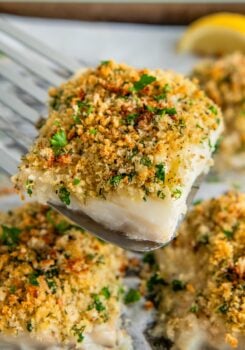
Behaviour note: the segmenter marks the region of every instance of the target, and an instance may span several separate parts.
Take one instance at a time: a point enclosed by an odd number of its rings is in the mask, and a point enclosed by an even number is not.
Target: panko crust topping
[[[237,347],[239,337],[245,334],[245,199],[245,195],[231,192],[216,199],[209,200],[195,206],[181,226],[178,236],[172,245],[162,249],[158,254],[161,270],[161,276],[164,281],[161,291],[162,298],[161,309],[164,316],[164,321],[167,332],[185,331],[188,324],[192,324],[194,315],[200,323],[201,327],[206,328],[210,336],[217,337],[223,334],[226,341],[233,347]],[[170,266],[175,262],[174,268]]]
[[[53,184],[57,193],[66,191],[66,195],[74,193],[82,200],[95,197],[105,198],[116,192],[126,192],[131,196],[146,200],[148,196],[164,199],[166,189],[170,190],[173,196],[179,196],[182,181],[180,168],[188,167],[190,161],[183,156],[183,150],[190,149],[194,145],[207,145],[211,150],[215,147],[210,140],[210,134],[220,126],[221,116],[219,108],[189,80],[180,75],[170,72],[158,70],[136,69],[110,61],[104,61],[95,69],[88,70],[57,88],[50,89],[50,111],[48,119],[40,131],[40,135],[30,152],[24,158],[19,170],[28,169],[49,172],[54,180]],[[26,190],[30,195],[35,186],[35,178],[26,183]],[[17,175],[15,180],[17,188],[21,188],[21,182]]]
[[[83,341],[85,335],[91,332],[93,328],[104,323],[115,325],[120,315],[120,270],[125,266],[125,258],[121,250],[103,242],[93,237],[72,224],[48,207],[32,203],[11,211],[7,214],[1,213],[0,218],[0,335],[21,335],[29,332],[31,337],[48,342],[79,344]]]
[[[235,53],[213,61],[214,60],[206,60],[195,67],[192,74],[193,77],[197,78],[201,87],[213,101],[219,105],[223,113],[226,125],[226,134],[221,146],[223,152],[230,154],[241,153],[245,152],[245,55],[241,53]]]

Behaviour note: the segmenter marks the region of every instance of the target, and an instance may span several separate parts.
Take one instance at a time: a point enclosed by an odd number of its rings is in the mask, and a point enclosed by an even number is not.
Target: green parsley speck
[[[67,205],[70,205],[70,193],[65,187],[61,187],[58,192],[58,195],[61,201]]]
[[[140,300],[141,299],[141,295],[139,291],[135,289],[133,289],[131,288],[126,294],[124,300],[125,304],[131,304],[136,302]]]
[[[130,91],[137,92],[141,91],[142,90],[148,85],[156,81],[156,77],[145,74],[143,74],[140,79],[140,80],[134,83],[132,89],[131,87]]]

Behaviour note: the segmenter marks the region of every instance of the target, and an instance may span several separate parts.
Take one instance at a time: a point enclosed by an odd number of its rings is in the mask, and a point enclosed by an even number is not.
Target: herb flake
[[[172,288],[172,290],[176,292],[179,291],[185,290],[186,286],[186,285],[183,281],[176,279],[174,279],[171,284]]]
[[[166,286],[167,284],[165,280],[158,274],[160,273],[157,273],[153,274],[147,282],[147,288],[149,292],[153,292],[155,288],[155,286],[160,285]]]
[[[73,181],[73,185],[75,185],[75,186],[79,184],[80,183],[80,179],[76,178],[75,177]]]
[[[15,247],[19,242],[19,236],[21,232],[21,230],[15,227],[9,227],[5,225],[2,225],[2,233],[1,238],[2,244],[6,245],[10,247]]]
[[[105,299],[109,299],[111,295],[111,293],[108,287],[103,287],[100,293],[104,296]]]
[[[41,275],[36,271],[33,272],[28,275],[28,281],[31,285],[35,286],[39,286],[39,283],[37,278]]]
[[[81,327],[77,327],[75,324],[72,328],[74,335],[77,336],[77,342],[80,343],[84,340],[84,335],[83,335],[85,328],[85,326]]]
[[[136,302],[140,300],[141,299],[141,295],[139,291],[135,289],[131,288],[126,294],[124,300],[125,304],[131,304]]]
[[[165,180],[165,167],[164,163],[160,163],[156,165],[156,170],[155,175],[158,180],[159,178],[159,180],[164,182]]]
[[[210,105],[208,108],[214,115],[217,115],[218,114],[218,110],[217,109],[214,105]]]
[[[226,303],[223,304],[218,307],[218,311],[223,314],[226,314],[229,308],[228,304]]]
[[[120,182],[123,178],[123,175],[114,175],[116,176],[112,176],[110,180],[110,184],[116,187],[117,186],[118,186]]]
[[[58,195],[60,200],[67,205],[70,205],[70,192],[65,188],[67,187],[61,187],[59,190]]]
[[[58,153],[66,146],[68,142],[67,141],[66,134],[64,130],[60,130],[54,134],[50,140],[50,143],[55,152]]]
[[[131,87],[130,91],[137,92],[141,91],[142,90],[148,85],[156,81],[156,77],[145,74],[143,74],[138,81],[134,83],[132,89]]]
[[[141,164],[147,167],[149,167],[153,164],[152,163],[149,157],[147,156],[143,156],[140,161]]]
[[[133,113],[126,116],[128,117],[125,118],[125,122],[127,125],[131,125],[134,126],[136,122],[136,120],[138,116],[138,115],[137,113]]]

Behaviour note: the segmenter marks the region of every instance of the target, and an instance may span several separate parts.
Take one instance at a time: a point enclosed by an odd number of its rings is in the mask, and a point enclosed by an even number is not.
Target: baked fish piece
[[[223,128],[222,116],[218,107],[194,84],[184,77],[173,72],[159,70],[137,69],[110,61],[104,61],[95,69],[90,69],[78,75],[58,88],[50,90],[50,108],[49,117],[40,131],[40,135],[28,154],[23,158],[19,172],[14,179],[16,187],[20,192],[28,194],[43,203],[50,201],[63,204],[73,209],[80,210],[110,229],[118,230],[136,239],[150,240],[165,243],[172,239],[179,220],[186,210],[186,199],[196,178],[202,173],[207,171],[212,162],[212,153]]]
[[[126,259],[121,249],[102,242],[72,224],[48,207],[33,203],[29,203],[10,212],[0,214],[0,349],[5,349],[7,344],[21,344],[30,350],[40,346],[61,349],[101,350],[106,349],[132,349],[130,338],[121,327],[120,317],[121,311],[121,272],[125,267]]]
[[[218,198],[206,201],[194,207],[180,227],[179,234],[173,244],[156,252],[157,261],[160,267],[160,273],[162,285],[159,295],[161,299],[159,310],[157,333],[169,339],[173,342],[171,350],[193,350],[210,349],[225,350],[234,348],[241,350],[245,348],[245,294],[244,290],[245,274],[245,195],[233,191]]]
[[[226,127],[224,137],[220,145],[220,151],[218,165],[221,167],[225,165],[237,168],[245,168],[245,103],[245,55],[237,52],[236,53],[225,56],[215,60],[205,60],[196,66],[192,72],[192,76],[197,78],[201,87],[213,101],[219,105],[223,113]]]

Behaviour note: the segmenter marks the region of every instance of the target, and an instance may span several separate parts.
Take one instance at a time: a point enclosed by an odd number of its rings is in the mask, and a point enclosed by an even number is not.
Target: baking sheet
[[[197,57],[187,56],[178,56],[175,52],[175,45],[184,28],[179,27],[170,27],[141,25],[81,23],[77,22],[22,19],[10,17],[11,21],[22,29],[26,30],[41,40],[60,50],[81,60],[83,66],[90,66],[97,65],[100,60],[110,58],[139,67],[168,68],[184,73],[188,73],[193,65],[197,61]],[[143,306],[143,299],[137,304],[124,308],[123,316],[124,324],[133,340],[135,350],[168,349],[167,345],[154,345],[155,341],[146,335],[154,321],[154,311],[146,311]],[[245,173],[229,171],[218,174],[213,170],[201,187],[197,194],[195,199],[207,199],[218,195],[230,189],[235,188],[245,192]],[[10,123],[14,123],[23,130],[24,130],[31,139],[35,134],[35,130],[25,123],[20,122],[15,115],[0,105],[0,113],[8,118]],[[0,210],[7,210],[20,204],[20,200],[16,195],[0,196]],[[20,152],[14,143],[0,132],[0,148],[3,143],[6,147],[11,148],[16,158],[20,157]],[[137,287],[139,280],[137,274],[131,271],[125,279],[125,284],[130,287]],[[10,184],[5,174],[0,173],[0,189]],[[20,343],[14,347],[0,344],[0,350],[23,349]],[[4,80],[0,80],[0,86],[11,91],[12,87]],[[7,59],[3,58],[6,64],[11,64]],[[40,114],[45,114],[44,110],[40,109]],[[36,347],[36,349],[45,349],[45,347]],[[53,350],[58,348],[52,346]]]

